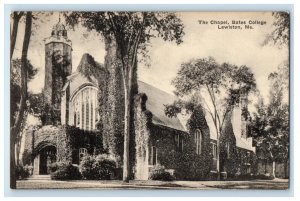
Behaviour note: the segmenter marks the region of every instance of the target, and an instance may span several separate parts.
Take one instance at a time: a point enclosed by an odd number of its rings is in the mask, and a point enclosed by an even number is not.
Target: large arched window
[[[85,86],[79,90],[72,96],[71,101],[71,106],[74,107],[70,110],[74,113],[70,115],[73,116],[73,125],[82,129],[87,130],[94,130],[95,128],[96,123],[95,121],[99,118],[95,116],[98,115],[97,110],[96,112],[97,106],[97,88],[93,86]]]
[[[202,152],[203,136],[200,130],[198,128],[195,132],[195,138],[196,150],[196,154],[200,155]]]

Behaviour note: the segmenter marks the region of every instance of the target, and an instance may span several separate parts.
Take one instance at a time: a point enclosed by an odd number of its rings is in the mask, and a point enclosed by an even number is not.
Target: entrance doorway
[[[39,174],[41,175],[45,175],[50,174],[50,165],[54,162],[56,162],[56,147],[52,146],[45,146],[40,152],[40,157],[39,170]]]

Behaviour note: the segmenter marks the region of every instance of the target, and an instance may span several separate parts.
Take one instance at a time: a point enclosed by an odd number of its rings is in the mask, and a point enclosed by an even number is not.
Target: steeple
[[[45,105],[55,113],[55,116],[60,117],[52,121],[51,116],[46,120],[47,124],[57,124],[54,122],[60,122],[61,95],[61,91],[66,82],[67,78],[72,72],[72,45],[71,40],[68,39],[66,27],[62,22],[60,16],[59,17],[58,22],[53,26],[51,32],[51,36],[45,39],[45,83],[43,92],[44,96]]]
[[[59,15],[59,19],[58,23],[54,25],[52,29],[51,36],[58,36],[56,37],[63,36],[65,38],[67,38],[67,31],[64,24],[61,21],[61,19]]]
[[[45,39],[45,44],[47,44],[53,42],[62,42],[70,46],[72,46],[71,42],[68,37],[67,30],[65,24],[62,22],[60,14],[59,15],[58,22],[53,26],[51,32],[51,36]]]

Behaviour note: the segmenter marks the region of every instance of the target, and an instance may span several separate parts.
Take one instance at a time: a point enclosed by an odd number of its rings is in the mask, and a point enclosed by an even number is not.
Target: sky
[[[138,67],[138,79],[165,91],[172,94],[175,88],[170,84],[180,68],[180,64],[196,58],[213,57],[220,63],[227,62],[237,65],[246,65],[251,68],[255,76],[257,83],[257,87],[264,99],[268,99],[269,84],[267,78],[270,73],[276,71],[278,66],[288,59],[288,49],[270,45],[262,45],[266,37],[274,28],[272,24],[273,18],[270,12],[215,12],[183,12],[177,14],[184,24],[184,30],[183,43],[179,45],[171,42],[166,42],[159,38],[155,38],[151,40],[151,46],[149,47],[150,67],[140,63]],[[39,19],[35,21],[33,29],[33,34],[31,38],[28,57],[32,64],[38,69],[38,73],[28,86],[29,90],[34,93],[40,93],[44,85],[45,60],[44,39],[50,36],[52,28],[59,20],[59,14],[56,12],[51,15],[44,13],[39,15]],[[96,61],[103,63],[105,54],[104,43],[100,35],[94,32],[87,32],[84,27],[79,26],[72,30],[68,30],[68,36],[72,43],[72,59],[73,71],[75,71],[83,54],[88,53],[92,55]],[[241,25],[242,29],[219,29],[217,23],[228,20],[225,26],[232,25],[232,20],[237,21],[245,21],[249,26],[249,20],[254,21],[264,21],[265,25],[252,25],[253,29],[245,29],[243,24]],[[20,57],[24,24],[20,24],[19,30],[14,58]],[[199,23],[199,20],[208,22],[207,24]]]

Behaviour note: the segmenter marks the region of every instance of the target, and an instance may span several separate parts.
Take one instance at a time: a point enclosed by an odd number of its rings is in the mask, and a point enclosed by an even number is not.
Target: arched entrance
[[[39,174],[42,175],[50,174],[50,170],[49,169],[50,165],[54,162],[56,162],[56,148],[57,147],[49,145],[51,146],[46,146],[40,150],[39,155]]]

